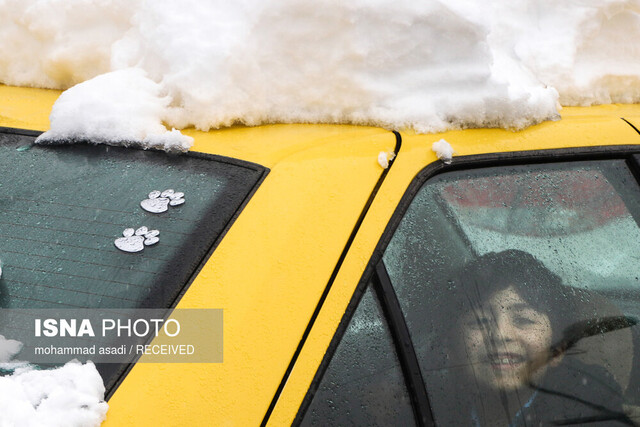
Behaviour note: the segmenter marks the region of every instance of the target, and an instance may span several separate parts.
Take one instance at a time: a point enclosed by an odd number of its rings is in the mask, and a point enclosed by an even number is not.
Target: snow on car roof
[[[640,16],[632,1],[552,3],[496,1],[484,5],[462,0],[450,2],[376,1],[243,1],[230,3],[114,1],[99,3],[75,0],[61,4],[51,1],[3,2],[0,17],[0,83],[65,89],[105,73],[115,74],[77,87],[53,108],[52,131],[42,138],[52,140],[89,138],[119,141],[134,139],[142,146],[185,151],[192,141],[171,128],[181,129],[190,126],[205,130],[240,123],[251,125],[276,122],[317,122],[367,124],[396,129],[411,128],[424,133],[456,128],[483,127],[522,128],[541,121],[559,118],[558,106],[640,101],[640,52],[634,42],[640,34]],[[105,91],[120,94],[133,84],[138,96],[101,96]],[[140,111],[140,120],[131,120],[131,111]]]

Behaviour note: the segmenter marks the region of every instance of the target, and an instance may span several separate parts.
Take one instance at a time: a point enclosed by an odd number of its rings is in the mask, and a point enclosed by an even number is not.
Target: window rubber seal
[[[416,423],[419,426],[431,427],[435,425],[425,385],[420,368],[418,360],[400,304],[383,261],[382,258],[376,266],[373,281],[386,319],[395,343],[395,348],[404,374],[405,384],[409,393]]]
[[[24,136],[37,137],[39,136],[44,132],[40,131],[24,129],[17,128],[5,127],[0,126],[0,133],[17,135]]]

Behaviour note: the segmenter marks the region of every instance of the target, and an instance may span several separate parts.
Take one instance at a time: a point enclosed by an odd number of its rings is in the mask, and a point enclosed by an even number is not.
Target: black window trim
[[[625,160],[636,180],[640,185],[640,145],[613,145],[542,150],[519,151],[454,157],[453,162],[448,165],[441,161],[437,161],[426,166],[413,178],[402,197],[373,252],[369,262],[360,280],[316,373],[294,420],[293,425],[300,425],[340,342],[370,281],[376,280],[380,282],[378,267],[383,266],[382,257],[392,237],[413,200],[426,181],[439,174],[459,170],[468,170],[489,167],[568,162],[587,160],[595,160],[618,159]],[[400,355],[397,343],[402,343],[404,334],[400,331],[401,336],[397,336],[399,325],[391,326],[388,311],[394,311],[392,317],[404,319],[394,291],[391,296],[378,294],[396,345],[396,352]],[[425,425],[435,425],[427,395],[426,401],[420,396],[411,396],[412,403],[429,406],[413,410],[418,423],[425,419],[417,417],[427,416]],[[406,385],[415,389],[415,384],[411,385],[415,378],[410,361],[401,359]],[[412,343],[408,341],[413,354],[408,356],[408,359],[417,359]],[[386,286],[376,286],[382,291],[387,290]],[[386,303],[395,299],[395,304]],[[402,321],[407,333],[406,324]],[[423,381],[423,387],[426,393],[426,388]]]
[[[200,273],[232,226],[264,181],[271,170],[264,166],[254,163],[213,154],[191,151],[180,155],[182,155],[225,163],[236,166],[243,167],[256,171],[260,174],[254,185],[245,197],[235,212],[228,220],[217,239],[213,242],[180,291],[176,296],[167,311],[166,320],[171,314],[182,298],[190,288],[195,279]],[[110,388],[105,394],[105,400],[108,401],[114,394],[125,379],[133,367],[141,356],[139,354],[129,365],[124,365],[116,380]]]
[[[261,423],[261,427],[265,427],[269,419],[287,382],[295,364],[313,327],[317,318],[350,248],[365,217],[386,177],[393,166],[395,160],[391,159],[389,163],[388,167],[382,171],[358,218],[350,235],[333,270],[329,280],[314,310],[289,364],[278,387]],[[396,131],[392,131],[395,137],[396,143],[394,149],[394,153],[398,154],[401,149],[402,142],[400,133]],[[293,424],[297,424],[295,420]]]
[[[389,326],[403,373],[406,387],[408,391],[414,413],[414,418],[417,426],[426,426],[431,427],[435,425],[425,385],[420,368],[418,360],[400,304],[383,261],[382,258],[375,268],[375,273],[373,277],[373,284]]]

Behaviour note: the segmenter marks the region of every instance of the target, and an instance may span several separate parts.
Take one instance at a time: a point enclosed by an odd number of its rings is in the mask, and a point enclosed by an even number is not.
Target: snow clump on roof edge
[[[183,135],[175,129],[168,131],[161,121],[166,109],[170,102],[170,97],[161,96],[161,86],[147,78],[143,69],[129,68],[101,75],[77,85],[62,93],[54,105],[50,115],[51,129],[35,139],[38,144],[69,143],[79,141],[159,149],[171,152],[185,152],[193,145],[193,138]]]
[[[432,144],[432,149],[436,154],[436,156],[446,164],[450,164],[452,161],[452,157],[455,151],[451,145],[444,139],[440,139]]]

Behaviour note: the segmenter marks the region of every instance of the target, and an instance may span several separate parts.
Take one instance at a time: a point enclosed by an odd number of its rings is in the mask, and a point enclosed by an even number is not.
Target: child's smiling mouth
[[[488,361],[492,368],[496,370],[512,370],[520,367],[525,363],[527,359],[523,356],[519,354],[515,353],[498,353],[489,355]]]

